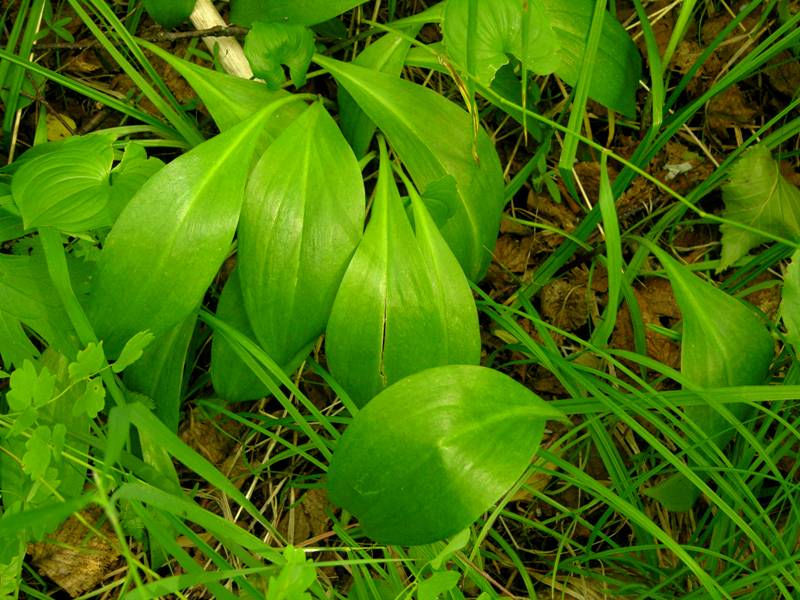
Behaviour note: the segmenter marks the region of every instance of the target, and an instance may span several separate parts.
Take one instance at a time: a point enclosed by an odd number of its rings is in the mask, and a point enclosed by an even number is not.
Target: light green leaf
[[[766,145],[757,145],[745,152],[731,167],[729,181],[721,187],[725,208],[723,217],[783,238],[794,239],[800,238],[800,190],[781,175],[779,163],[773,159]],[[721,227],[722,235],[722,250],[719,270],[723,270],[745,255],[753,248],[768,239],[755,233],[724,223]]]
[[[411,45],[411,38],[415,37],[420,26],[416,26],[402,35],[394,33],[388,33],[366,47],[352,62],[357,65],[376,70],[397,77],[401,74],[405,59]],[[366,155],[375,130],[375,125],[342,86],[338,93],[338,100],[340,115],[340,127],[357,157],[361,158]]]
[[[636,116],[636,93],[641,72],[641,57],[636,46],[621,24],[607,12],[603,21],[600,44],[589,85],[589,97],[610,108],[632,118]],[[568,84],[574,86],[578,80],[581,63],[585,54],[587,40],[596,0],[572,0],[568,3],[561,0],[537,0],[542,3],[548,20],[560,43],[560,63],[554,72]]]
[[[794,347],[796,352],[800,352],[800,251],[796,251],[793,256],[784,274],[784,279],[780,309],[780,313],[786,330],[786,338]]]
[[[310,600],[312,596],[305,591],[316,581],[316,571],[313,564],[307,561],[303,550],[288,546],[283,553],[286,563],[282,567],[277,577],[270,577],[267,591],[266,600]]]
[[[274,22],[296,24],[308,26],[324,22],[367,1],[365,0],[232,0],[231,21],[237,24],[250,27],[254,21]]]
[[[155,335],[166,332],[189,316],[198,306],[229,250],[241,209],[255,141],[266,120],[277,106],[272,104],[248,120],[204,143],[172,162],[147,181],[120,215],[106,240],[93,281],[88,312],[98,336],[104,340],[107,355],[117,357],[125,341],[140,331],[149,330]]]
[[[276,101],[290,97],[290,93],[283,90],[271,91],[263,83],[244,79],[202,67],[178,58],[155,45],[145,42],[139,42],[164,60],[184,77],[195,91],[208,110],[220,130],[224,131],[255,114],[262,108]],[[277,108],[266,122],[264,134],[270,140],[278,136],[304,109],[304,105],[297,103],[290,103]]]
[[[357,516],[366,535],[381,543],[414,545],[434,542],[463,530],[496,502],[523,473],[538,449],[547,419],[563,419],[561,414],[525,387],[498,371],[476,366],[453,365],[427,370],[408,377],[387,388],[359,412],[338,443],[327,475],[331,500]]]
[[[292,82],[297,89],[305,85],[306,73],[315,50],[314,34],[306,27],[282,23],[273,23],[255,22],[245,38],[244,51],[255,75],[264,79],[272,90],[278,90],[286,79],[281,65],[288,65]]]
[[[144,351],[152,342],[156,337],[148,331],[144,331],[136,334],[126,342],[118,358],[111,367],[116,374],[121,372],[141,358]]]
[[[24,360],[22,367],[12,372],[10,379],[10,389],[6,395],[6,399],[11,410],[17,412],[31,406],[38,407],[44,405],[52,398],[55,385],[55,379],[52,373],[44,366],[38,370],[32,361]]]
[[[24,229],[21,218],[12,197],[9,186],[5,184],[0,184],[0,243],[20,237],[24,234]]]
[[[433,573],[428,577],[419,582],[417,600],[439,600],[445,592],[455,589],[461,578],[461,573],[454,570],[452,571],[446,570],[444,571],[438,571]]]
[[[269,394],[269,389],[245,364],[232,348],[225,336],[215,333],[212,339],[210,375],[214,389],[221,398],[230,402],[239,402],[261,398]],[[238,267],[230,275],[221,292],[217,307],[217,317],[252,339],[256,338],[244,307]]]
[[[148,158],[144,147],[135,142],[129,142],[126,146],[122,159],[118,165],[111,170],[111,196],[108,209],[109,215],[109,225],[113,223],[129,201],[149,178],[165,165],[162,161],[154,157]]]
[[[31,434],[30,438],[26,441],[25,446],[26,450],[22,458],[22,467],[24,472],[30,475],[31,479],[36,480],[43,478],[50,464],[52,455],[50,446],[51,438],[51,431],[48,426],[42,425],[36,428]]]
[[[10,369],[14,366],[21,366],[24,360],[33,360],[38,355],[38,351],[27,336],[20,321],[0,311],[0,360],[6,369]]]
[[[86,348],[78,352],[75,362],[71,363],[68,368],[69,375],[72,382],[76,382],[94,375],[106,366],[106,362],[102,347],[102,341],[99,344],[93,343],[88,344]]]
[[[249,181],[239,229],[239,271],[244,302],[252,329],[264,350],[280,365],[285,365],[323,333],[339,284],[362,234],[365,210],[364,189],[360,170],[355,156],[333,120],[321,104],[314,104],[288,128],[267,150],[257,164]]]
[[[774,342],[764,323],[754,312],[738,300],[702,280],[657,247],[651,245],[652,250],[667,271],[683,318],[683,332],[681,348],[681,374],[699,388],[712,388],[747,385],[758,385],[766,382],[774,352]],[[729,422],[711,406],[696,405],[684,407],[685,416],[705,434],[705,440],[693,440],[693,444],[712,443],[722,448],[732,439],[734,432]],[[657,486],[646,490],[647,494],[657,499],[669,510],[682,511],[689,510],[699,496],[699,490],[681,475],[676,475]],[[743,420],[751,413],[751,407],[746,404],[731,404],[728,408],[736,419]]]
[[[87,415],[90,419],[94,419],[97,415],[105,406],[105,398],[106,394],[105,389],[101,381],[97,379],[91,379],[86,384],[85,390],[78,399],[73,407],[72,414],[76,416],[83,414]]]
[[[47,152],[23,163],[13,176],[11,187],[14,200],[19,208],[26,229],[49,226],[65,231],[82,231],[110,224],[107,212],[110,196],[109,177],[113,160],[112,142],[116,138],[109,134],[70,138],[62,142],[55,142],[53,151]]]
[[[513,55],[534,73],[545,75],[553,72],[560,64],[560,43],[551,26],[542,4],[537,0],[530,0],[526,4],[529,10],[523,11],[523,3],[518,0],[477,0],[477,23],[474,37],[469,37],[468,16],[470,0],[448,0],[443,15],[444,42],[449,56],[466,72],[468,65],[468,44],[474,55],[474,62],[470,70],[480,84],[490,86],[498,69],[509,62],[509,55]],[[523,48],[523,23],[528,20],[527,42]]]
[[[165,28],[170,29],[175,27],[184,21],[188,19],[194,8],[196,0],[142,0],[145,9],[152,19]]]
[[[473,140],[473,122],[464,110],[432,90],[389,75],[317,55],[314,60],[328,70],[386,135],[395,151],[408,168],[416,187],[424,192],[429,185],[449,175],[455,180],[457,193],[453,196],[452,216],[439,228],[469,279],[480,280],[488,266],[497,235],[504,202],[502,169],[492,141],[481,128],[477,140]]]
[[[412,373],[438,365],[477,362],[480,354],[476,350],[477,323],[474,304],[463,303],[464,280],[459,282],[456,264],[452,255],[434,258],[430,253],[447,251],[446,246],[431,233],[435,228],[422,212],[421,243],[415,238],[393,178],[385,146],[381,144],[381,162],[370,222],[343,279],[334,303],[326,333],[326,353],[331,372],[359,406],[363,406],[384,387]],[[456,301],[455,307],[444,304],[448,298]],[[453,291],[445,290],[446,285],[457,285]]]

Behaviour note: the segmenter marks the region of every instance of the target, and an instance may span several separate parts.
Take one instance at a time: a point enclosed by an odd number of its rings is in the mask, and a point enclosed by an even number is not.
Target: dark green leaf
[[[441,227],[442,234],[469,278],[473,280],[481,279],[488,266],[497,235],[504,202],[502,169],[491,138],[480,128],[477,140],[473,140],[472,120],[465,111],[434,91],[389,75],[316,55],[315,60],[330,72],[385,134],[400,158],[408,168],[416,186],[424,192],[429,185],[451,175],[456,183],[456,192],[453,196],[452,216]]]
[[[424,213],[420,202],[416,203],[421,215],[420,240],[415,238],[394,181],[385,148],[382,144],[380,170],[370,222],[343,279],[334,303],[327,329],[326,352],[331,372],[359,406],[363,406],[384,387],[412,373],[438,365],[478,362],[476,320],[474,303],[464,301],[466,283],[453,257]],[[442,252],[445,256],[433,257],[435,252]],[[457,303],[448,307],[447,300],[453,300]],[[444,289],[449,285],[457,286],[452,290]]]
[[[314,37],[312,32],[304,26],[279,23],[271,23],[255,22],[245,38],[244,51],[255,75],[264,79],[272,90],[278,90],[286,79],[281,65],[288,65],[292,82],[298,88],[305,85],[306,73],[315,49]]]
[[[492,506],[523,473],[538,449],[547,419],[562,419],[561,413],[549,406],[528,389],[498,371],[476,366],[451,365],[428,370],[408,377],[386,389],[359,412],[338,443],[328,474],[331,499],[356,516],[367,535],[378,542],[406,545],[431,543],[461,531]]]
[[[196,0],[142,0],[145,9],[152,19],[165,28],[171,29],[188,19],[193,10]]]
[[[297,24],[308,26],[324,22],[367,1],[365,0],[232,0],[231,19],[234,23],[245,26],[251,26],[254,21],[275,22]]]
[[[63,231],[81,231],[111,224],[107,212],[110,196],[109,177],[113,160],[112,144],[114,135],[104,134],[72,138],[56,144],[56,149],[25,162],[14,174],[11,187],[14,200],[19,208],[26,229],[50,225]]]
[[[164,333],[188,317],[197,307],[230,248],[242,204],[255,141],[275,105],[271,105],[255,116],[193,149],[168,165],[147,181],[118,218],[105,243],[93,282],[88,312],[98,336],[103,340],[109,357],[117,356],[125,341],[140,331],[149,330],[155,335]]]
[[[215,333],[212,340],[210,375],[214,388],[221,398],[231,402],[237,402],[257,399],[269,395],[269,389],[244,363],[231,346],[229,341],[221,334]],[[251,338],[255,339],[244,305],[239,277],[239,272],[236,268],[230,275],[222,290],[217,307],[217,317]]]
[[[365,210],[364,190],[360,169],[352,151],[333,120],[321,104],[314,104],[273,142],[256,165],[248,185],[239,229],[239,271],[244,302],[252,329],[265,351],[280,365],[288,365],[324,331],[337,289],[362,234]]]
[[[729,181],[721,188],[726,209],[723,214],[726,218],[764,231],[768,233],[790,239],[798,239],[800,235],[800,190],[781,175],[779,163],[773,159],[769,150],[765,145],[757,145],[745,152],[731,167]],[[723,224],[721,228],[722,234],[722,250],[719,270],[725,269],[768,238],[732,225]]]

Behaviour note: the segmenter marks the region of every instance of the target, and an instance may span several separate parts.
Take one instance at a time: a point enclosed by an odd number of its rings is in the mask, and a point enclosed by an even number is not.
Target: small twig
[[[207,29],[175,32],[169,32],[163,31],[151,36],[143,36],[141,39],[152,42],[170,42],[201,37],[223,37],[236,36],[243,37],[248,33],[249,29],[237,26],[214,26]],[[79,41],[73,43],[67,42],[37,43],[36,49],[86,49],[99,46],[99,41],[95,39]]]

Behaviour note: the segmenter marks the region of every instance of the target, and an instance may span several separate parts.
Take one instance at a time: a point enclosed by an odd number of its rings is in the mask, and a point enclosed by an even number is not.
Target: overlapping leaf
[[[93,281],[88,311],[98,336],[103,339],[109,356],[114,357],[129,338],[140,331],[149,330],[157,336],[184,320],[198,305],[229,250],[241,209],[255,141],[269,116],[277,105],[273,104],[237,126],[202,144],[164,167],[141,188],[119,217],[106,240]]]
[[[763,145],[757,145],[744,153],[731,169],[729,180],[722,188],[725,210],[723,214],[726,218],[777,236],[793,239],[800,237],[800,190],[781,175],[779,164],[772,157],[767,147]],[[768,238],[732,225],[724,224],[720,227],[723,235],[720,270],[725,269]]]
[[[378,542],[407,545],[430,543],[456,533],[469,525],[492,505],[522,474],[537,451],[547,420],[563,418],[560,412],[552,408],[526,388],[498,371],[476,366],[451,365],[427,370],[410,376],[388,387],[359,412],[339,442],[328,472],[328,483],[331,499],[356,516],[365,533]]]
[[[790,263],[785,272],[782,293],[780,312],[786,331],[786,338],[794,347],[796,352],[800,351],[800,251],[796,251],[793,256]]]
[[[681,374],[699,388],[711,388],[761,384],[766,381],[774,350],[774,342],[763,322],[741,302],[702,280],[683,267],[662,250],[651,247],[668,274],[683,317],[683,332],[681,348]],[[732,439],[734,432],[729,422],[711,406],[685,406],[686,417],[704,433],[707,440],[722,448]],[[699,491],[680,474],[647,491],[649,495],[657,499],[669,510],[689,510],[698,497]],[[733,404],[728,407],[735,418],[742,420],[750,413],[750,407],[744,404]]]
[[[243,298],[251,326],[263,348],[278,364],[286,366],[323,332],[339,284],[362,234],[365,209],[364,191],[360,169],[352,151],[333,120],[321,104],[315,104],[293,123],[267,150],[254,169],[248,187],[240,225],[239,244],[239,266]]]
[[[343,279],[334,303],[327,329],[326,352],[331,372],[361,407],[383,388],[409,374],[438,365],[473,363],[480,359],[476,344],[478,333],[474,302],[465,302],[463,292],[466,282],[441,238],[430,236],[437,231],[417,201],[421,223],[419,235],[423,242],[417,241],[407,217],[389,166],[386,150],[382,145],[380,170],[370,222]],[[449,306],[444,304],[451,298],[457,303]],[[433,257],[431,253],[444,253],[445,257]],[[456,286],[454,290],[445,289],[450,285]]]
[[[245,39],[244,51],[255,75],[264,79],[272,90],[278,90],[285,80],[282,64],[288,66],[292,83],[298,88],[305,84],[307,70],[315,49],[314,37],[311,31],[302,25],[279,23],[266,23],[258,21],[253,24]]]
[[[255,21],[275,22],[297,24],[308,26],[324,22],[363,3],[367,0],[232,0],[231,20],[239,25],[249,26]]]
[[[348,92],[370,118],[386,135],[395,151],[408,168],[416,186],[424,192],[430,185],[452,177],[453,186],[448,198],[446,221],[437,222],[445,239],[469,278],[479,280],[488,266],[497,235],[504,202],[502,170],[494,145],[482,128],[474,141],[471,119],[465,111],[434,91],[389,75],[316,55],[315,61],[328,70]]]

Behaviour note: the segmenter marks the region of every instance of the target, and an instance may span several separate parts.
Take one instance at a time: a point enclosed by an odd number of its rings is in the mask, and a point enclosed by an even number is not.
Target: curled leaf
[[[383,391],[358,413],[338,443],[328,473],[328,484],[331,500],[356,516],[366,534],[377,542],[406,545],[430,543],[461,531],[492,506],[523,473],[538,449],[547,419],[563,419],[562,414],[526,388],[498,371],[478,366],[451,365],[426,370],[403,379]]]
[[[281,23],[266,23],[258,21],[254,23],[245,40],[244,51],[253,71],[256,76],[264,79],[272,90],[278,90],[285,80],[282,64],[288,66],[292,82],[298,88],[305,84],[306,73],[315,49],[313,33],[304,26]]]

